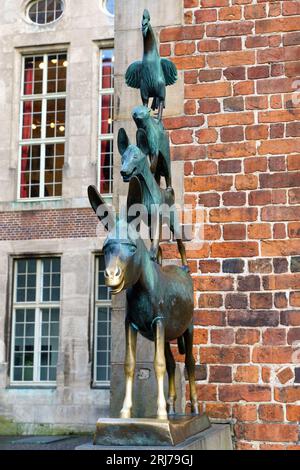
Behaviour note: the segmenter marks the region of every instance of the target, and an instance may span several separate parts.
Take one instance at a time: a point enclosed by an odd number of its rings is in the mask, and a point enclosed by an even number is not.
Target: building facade
[[[113,129],[114,2],[75,0],[28,1],[15,0],[1,3],[1,131],[0,249],[1,283],[0,342],[0,412],[4,429],[18,422],[33,432],[40,424],[51,427],[76,427],[92,425],[99,416],[108,414],[109,400],[111,321],[111,300],[104,286],[100,239],[97,235],[97,222],[90,209],[86,193],[88,184],[96,184],[110,200],[113,192]]]
[[[164,124],[169,131],[172,147],[173,181],[178,203],[202,206],[204,234],[202,243],[187,243],[188,258],[195,285],[195,357],[197,361],[197,384],[199,400],[212,420],[231,423],[236,449],[299,449],[300,389],[299,343],[300,339],[300,189],[299,1],[205,0],[143,0],[115,1],[115,19],[98,0],[48,1],[54,8],[40,9],[32,2],[8,0],[1,5],[0,53],[1,75],[0,214],[0,413],[4,423],[23,423],[27,430],[41,426],[93,428],[96,418],[109,414],[110,400],[113,404],[112,414],[118,411],[122,385],[124,295],[112,300],[103,285],[100,230],[87,201],[86,187],[96,183],[104,194],[115,203],[127,192],[127,186],[120,182],[118,153],[112,151],[113,137],[122,125],[134,141],[135,127],[130,118],[132,107],[140,103],[139,92],[125,87],[124,74],[127,66],[141,55],[140,18],[144,8],[149,8],[153,25],[160,41],[161,55],[172,58],[179,70],[179,81],[168,92]],[[151,344],[139,340],[137,371],[149,372],[149,385],[153,377]],[[164,258],[178,263],[176,247],[167,243],[164,247]],[[112,130],[112,99],[115,95],[114,126]],[[115,85],[112,80],[113,56]]]

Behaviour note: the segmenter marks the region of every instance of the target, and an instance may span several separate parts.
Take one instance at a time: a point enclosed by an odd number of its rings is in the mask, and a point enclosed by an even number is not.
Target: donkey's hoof
[[[129,409],[127,410],[121,410],[120,417],[122,419],[130,419],[131,417],[131,410]]]
[[[162,410],[158,410],[157,414],[157,418],[163,420],[164,420],[168,419],[168,415],[166,409]]]

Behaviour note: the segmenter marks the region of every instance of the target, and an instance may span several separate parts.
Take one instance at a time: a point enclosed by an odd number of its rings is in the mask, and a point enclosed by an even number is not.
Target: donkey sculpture
[[[105,260],[105,283],[111,288],[112,294],[116,294],[125,289],[127,299],[125,324],[126,340],[125,374],[126,382],[125,398],[121,412],[121,418],[131,418],[133,383],[136,359],[136,352],[137,332],[155,343],[155,351],[154,366],[158,384],[157,417],[161,419],[167,418],[167,412],[174,415],[175,411],[176,390],[175,385],[175,363],[170,346],[170,341],[177,339],[181,349],[181,353],[185,353],[185,362],[190,384],[191,408],[193,413],[199,414],[195,380],[195,363],[193,355],[193,286],[190,274],[180,267],[173,265],[161,266],[152,260],[143,240],[133,225],[124,220],[120,219],[115,222],[114,230],[109,233],[104,243],[103,249]],[[107,220],[111,217],[109,209],[94,186],[89,186],[88,193],[90,202],[99,219],[107,230]],[[142,202],[141,188],[138,178],[131,178],[129,193],[133,201]],[[169,390],[167,403],[164,394],[164,376],[167,369],[169,380]]]
[[[175,204],[175,196],[172,188],[163,189],[159,187],[151,170],[148,161],[147,156],[150,152],[146,132],[142,129],[138,129],[137,134],[137,145],[131,145],[125,130],[121,128],[118,135],[118,148],[122,158],[121,176],[124,182],[129,182],[134,176],[138,177],[141,184],[142,192],[142,203],[145,207],[149,216],[148,225],[150,229],[152,219],[159,221],[155,224],[154,234],[151,235],[153,239],[151,250],[151,255],[153,260],[157,259],[161,237],[163,212],[168,206],[170,210],[169,217],[165,218],[176,241],[181,258],[182,264],[188,271],[188,267],[185,248],[181,237]]]

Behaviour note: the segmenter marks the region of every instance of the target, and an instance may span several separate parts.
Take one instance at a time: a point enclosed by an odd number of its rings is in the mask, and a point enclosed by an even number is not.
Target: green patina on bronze
[[[155,177],[157,184],[160,185],[161,176],[165,178],[167,188],[172,187],[171,172],[170,149],[169,139],[167,134],[161,121],[151,116],[151,112],[146,106],[138,106],[133,109],[132,116],[138,128],[144,130],[147,136],[149,148],[149,153],[151,165],[150,168]]]
[[[149,99],[153,97],[152,110],[158,109],[158,116],[161,120],[165,105],[166,93],[166,86],[174,84],[178,78],[176,66],[170,60],[160,57],[154,32],[150,23],[150,15],[148,10],[144,10],[142,21],[142,28],[144,51],[142,61],[135,62],[128,67],[125,77],[127,85],[134,88],[140,89],[143,104],[148,107]]]
[[[176,240],[183,265],[187,267],[187,262],[185,248],[181,238],[180,229],[175,204],[175,195],[172,188],[163,189],[159,187],[150,169],[146,155],[149,155],[150,151],[148,141],[148,137],[143,129],[137,130],[137,145],[131,145],[125,130],[123,128],[119,130],[118,139],[118,145],[119,151],[122,156],[122,162],[121,173],[124,182],[129,182],[135,175],[139,180],[141,184],[142,198],[142,205],[145,206],[148,216],[148,226],[154,225],[151,237],[153,240],[151,252],[153,260],[157,260],[159,248],[159,243],[161,239],[162,221],[163,216],[166,211],[164,205],[170,208],[170,212],[164,217],[164,221],[168,224],[173,235]],[[130,198],[133,204],[138,202]]]

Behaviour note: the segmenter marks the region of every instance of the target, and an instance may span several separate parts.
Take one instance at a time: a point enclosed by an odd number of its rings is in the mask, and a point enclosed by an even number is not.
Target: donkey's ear
[[[90,203],[94,211],[106,230],[110,231],[114,228],[115,224],[115,220],[113,212],[107,205],[100,194],[95,186],[90,185],[88,188],[88,195]]]
[[[137,204],[141,205],[143,201],[142,187],[139,179],[135,176],[133,176],[130,180],[128,193],[127,202],[127,209],[136,204]]]
[[[135,176],[133,176],[130,181],[128,194],[127,201],[127,223],[131,223],[137,218],[141,219],[143,217],[142,208],[143,196],[142,187],[139,179]],[[140,219],[136,227],[138,233],[140,230]]]
[[[146,155],[149,155],[150,152],[149,147],[148,139],[145,131],[143,130],[145,129],[138,129],[137,133],[136,134],[137,145],[142,152]]]
[[[127,149],[130,144],[130,142],[126,132],[124,128],[120,128],[118,134],[118,149],[120,154],[123,155]]]

